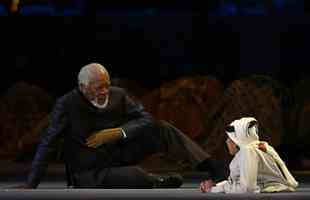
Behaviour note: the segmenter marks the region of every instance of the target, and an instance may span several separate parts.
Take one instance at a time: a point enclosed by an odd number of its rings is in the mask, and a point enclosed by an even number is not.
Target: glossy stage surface
[[[55,200],[55,199],[78,200],[126,199],[184,199],[189,199],[193,200],[198,199],[225,199],[229,200],[248,199],[257,199],[262,200],[277,199],[282,200],[289,199],[293,200],[298,199],[310,200],[310,177],[308,171],[300,172],[295,172],[295,175],[300,184],[296,192],[287,193],[257,194],[207,194],[199,192],[199,184],[204,175],[200,175],[199,173],[184,173],[184,183],[181,188],[175,189],[66,189],[66,183],[64,169],[63,165],[59,164],[50,164],[46,178],[42,181],[38,188],[34,190],[21,190],[11,189],[10,187],[21,184],[25,178],[30,165],[23,163],[18,164],[13,162],[9,162],[5,161],[0,163],[0,200],[20,199]]]

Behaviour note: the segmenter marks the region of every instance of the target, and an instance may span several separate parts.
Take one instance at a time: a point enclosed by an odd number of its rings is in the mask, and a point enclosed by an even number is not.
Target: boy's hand
[[[210,192],[212,187],[216,184],[210,179],[208,180],[204,180],[206,181],[201,182],[200,186],[200,190],[205,193],[206,192]]]
[[[258,146],[259,149],[264,152],[267,152],[267,148],[265,143],[259,143]]]

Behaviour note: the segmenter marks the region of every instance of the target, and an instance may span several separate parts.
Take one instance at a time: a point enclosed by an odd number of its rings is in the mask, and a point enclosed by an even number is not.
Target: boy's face
[[[236,144],[228,137],[227,136],[226,143],[226,144],[228,148],[229,152],[231,155],[235,155],[238,151],[238,148]]]

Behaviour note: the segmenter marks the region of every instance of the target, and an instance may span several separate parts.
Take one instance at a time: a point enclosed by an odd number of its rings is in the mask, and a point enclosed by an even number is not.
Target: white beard
[[[92,101],[89,101],[93,104],[92,105],[100,109],[102,109],[106,107],[108,103],[109,97],[110,96],[107,96],[104,103],[103,104],[99,104],[97,103],[97,99],[96,99]]]

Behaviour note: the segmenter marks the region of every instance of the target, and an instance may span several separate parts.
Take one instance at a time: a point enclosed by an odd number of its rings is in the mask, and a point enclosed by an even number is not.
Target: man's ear
[[[85,95],[85,94],[87,91],[87,86],[85,84],[81,83],[79,85],[79,89],[81,93]]]
[[[81,91],[85,91],[86,87],[85,84],[81,83],[79,84],[79,88]]]

